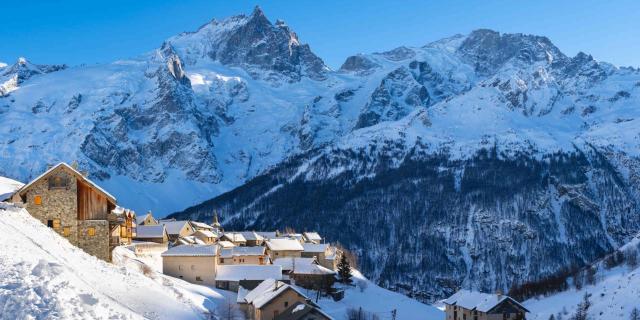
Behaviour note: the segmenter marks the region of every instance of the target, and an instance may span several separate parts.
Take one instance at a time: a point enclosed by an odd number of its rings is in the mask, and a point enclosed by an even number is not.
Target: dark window
[[[285,300],[284,305],[285,308],[288,307],[288,301],[286,301]]]
[[[47,225],[49,228],[53,228],[54,225],[53,220],[47,220]]]
[[[200,276],[196,276],[196,281],[202,281],[201,277]]]

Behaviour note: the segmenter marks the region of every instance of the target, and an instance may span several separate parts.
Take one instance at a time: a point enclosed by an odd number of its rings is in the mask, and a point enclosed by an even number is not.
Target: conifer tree
[[[640,310],[637,308],[633,308],[630,315],[630,320],[640,320]]]
[[[347,258],[345,254],[342,254],[340,261],[338,264],[338,273],[341,279],[341,282],[346,283],[351,283],[351,267]]]

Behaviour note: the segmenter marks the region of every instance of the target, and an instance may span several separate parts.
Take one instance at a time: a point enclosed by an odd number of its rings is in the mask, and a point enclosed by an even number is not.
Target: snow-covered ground
[[[3,245],[0,256],[0,319],[189,319],[205,318],[205,313],[216,308],[217,304],[228,299],[236,299],[234,294],[191,284],[153,272],[142,273],[141,265],[129,257],[125,258],[127,249],[118,247],[120,267],[96,259],[77,248],[32,217],[24,210],[0,202],[0,241]]]
[[[0,201],[2,201],[7,198],[17,190],[23,186],[23,183],[4,177],[0,177]]]
[[[558,319],[558,314],[562,314],[562,318],[567,319],[574,314],[585,293],[590,295],[591,306],[588,310],[590,319],[623,320],[629,319],[629,316],[634,307],[640,309],[640,266],[631,267],[626,263],[611,269],[606,269],[602,263],[597,263],[598,270],[595,277],[596,281],[594,285],[585,285],[579,290],[572,288],[566,291],[546,297],[534,298],[524,302],[525,307],[531,311],[527,318],[533,320],[547,320],[553,314]],[[636,238],[620,250],[640,250],[640,238]]]

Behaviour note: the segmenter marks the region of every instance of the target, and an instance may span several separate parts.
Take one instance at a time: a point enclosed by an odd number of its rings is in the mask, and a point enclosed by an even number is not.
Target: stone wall
[[[78,245],[77,218],[77,182],[75,176],[62,168],[60,168],[53,174],[67,177],[69,182],[66,188],[61,188],[49,189],[49,185],[48,178],[42,179],[30,187],[26,192],[25,207],[32,216],[40,220],[43,224],[47,225],[49,220],[60,219],[60,226],[53,229],[64,237],[64,228],[67,227],[71,230],[66,238],[74,245]],[[37,205],[35,202],[36,196],[41,196],[41,204]]]
[[[100,259],[107,261],[111,261],[111,251],[109,245],[109,224],[107,220],[77,220],[78,232],[77,236],[78,240],[78,247],[79,247],[88,253],[95,256]],[[94,227],[95,233],[93,236],[89,235],[89,229]]]

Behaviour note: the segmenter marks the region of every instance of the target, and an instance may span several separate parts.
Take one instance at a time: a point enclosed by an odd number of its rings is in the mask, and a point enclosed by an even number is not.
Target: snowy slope
[[[32,317],[43,319],[194,319],[204,318],[204,312],[215,309],[216,302],[224,301],[225,296],[209,288],[193,285],[157,274],[146,276],[134,265],[117,267],[92,257],[75,247],[33,218],[24,210],[18,209],[5,204],[0,204],[0,241],[5,244],[0,253],[0,302],[0,319],[26,319]]]
[[[636,266],[625,264],[607,270],[602,262],[595,264],[598,269],[595,275],[596,283],[592,285],[586,285],[580,289],[573,288],[564,292],[545,297],[531,299],[524,302],[525,307],[531,311],[527,319],[546,320],[553,314],[558,319],[558,314],[567,319],[573,314],[586,293],[590,295],[591,306],[588,310],[589,316],[593,319],[621,320],[628,319],[633,308],[640,308],[640,268],[636,262]],[[626,252],[635,251],[636,256],[640,254],[640,238],[636,238],[619,250]]]

